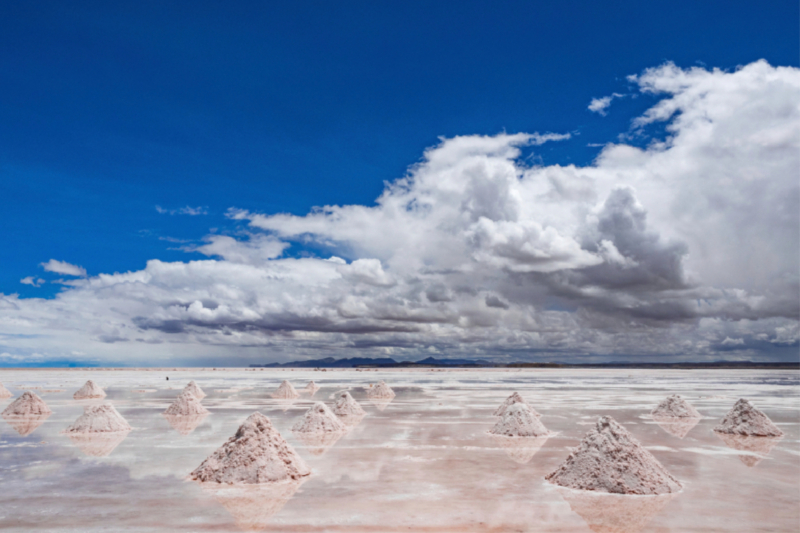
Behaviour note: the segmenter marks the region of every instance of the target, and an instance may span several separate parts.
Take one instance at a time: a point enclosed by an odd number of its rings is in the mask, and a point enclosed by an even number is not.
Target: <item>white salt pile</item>
[[[8,405],[2,413],[3,417],[33,416],[50,415],[52,412],[43,400],[37,395],[30,391],[26,391],[12,403]]]
[[[294,399],[299,397],[299,394],[293,386],[288,381],[284,380],[273,395],[274,398],[289,399]]]
[[[84,408],[84,413],[70,426],[63,433],[96,433],[127,432],[132,429],[128,423],[116,410],[111,404],[103,404],[101,405],[91,405]]]
[[[362,416],[366,413],[359,403],[350,395],[348,391],[343,391],[337,394],[334,406],[332,410],[334,414],[341,417],[356,416]]]
[[[292,432],[303,433],[331,433],[344,432],[348,429],[327,406],[322,402],[316,402],[315,405],[306,412],[302,420],[298,421],[292,428]]]
[[[203,399],[206,395],[202,389],[198,386],[193,379],[184,389],[185,392],[189,392],[195,396],[199,400]]]
[[[165,415],[186,416],[206,414],[210,412],[200,403],[200,400],[193,394],[185,389],[164,412]]]
[[[307,385],[304,390],[307,394],[308,393],[313,396],[320,388],[314,381],[310,381]]]
[[[546,476],[547,480],[557,485],[576,489],[621,494],[653,495],[679,492],[682,487],[679,481],[670,474],[651,453],[644,448],[634,437],[610,416],[604,416],[599,419],[595,427],[584,437],[579,446],[556,471]]]
[[[77,400],[83,399],[87,399],[104,398],[106,394],[101,387],[99,387],[93,380],[88,380],[78,391],[74,393],[73,398]]]
[[[297,480],[310,474],[310,470],[303,460],[272,425],[269,419],[260,413],[256,412],[249,416],[239,428],[234,436],[204,461],[191,475],[192,479],[202,482],[255,484]]]
[[[0,383],[0,399],[2,399],[9,398],[13,396],[11,392]]]
[[[550,433],[535,414],[531,407],[524,403],[515,403],[506,408],[501,418],[497,423],[489,432],[495,435],[503,435],[509,437],[539,437],[548,435]]]
[[[701,418],[702,416],[692,405],[678,395],[670,395],[661,402],[651,411],[651,415],[655,418]]]
[[[714,432],[736,435],[751,436],[774,437],[783,436],[783,432],[770,420],[768,416],[756,408],[747,399],[739,399],[722,421],[721,424],[714,428]]]
[[[519,393],[514,392],[497,408],[493,414],[495,416],[502,416],[506,409],[510,406],[519,403],[527,405],[532,411],[536,417],[542,416],[532,407],[526,403]]]
[[[373,399],[390,399],[396,397],[394,392],[382,379],[378,384],[374,386],[367,389],[367,394],[368,398]]]

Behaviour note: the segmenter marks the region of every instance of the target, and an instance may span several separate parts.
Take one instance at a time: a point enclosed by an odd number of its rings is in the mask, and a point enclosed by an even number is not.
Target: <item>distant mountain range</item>
[[[480,359],[438,359],[431,357],[415,362],[407,361],[397,361],[391,358],[372,358],[360,357],[337,359],[328,356],[328,358],[282,363],[254,364],[248,365],[253,368],[341,368],[374,367],[390,368],[423,366],[428,367],[496,367],[519,368],[633,368],[652,369],[656,368],[689,369],[720,368],[737,369],[747,368],[760,369],[800,369],[800,362],[769,362],[733,361],[659,363],[614,362],[602,363],[579,363],[575,364],[546,362],[538,363],[523,362],[497,363]]]

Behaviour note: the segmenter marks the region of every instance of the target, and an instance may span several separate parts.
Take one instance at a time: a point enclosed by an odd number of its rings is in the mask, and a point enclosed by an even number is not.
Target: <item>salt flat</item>
[[[627,532],[796,531],[800,518],[800,372],[737,370],[458,370],[440,371],[396,369],[375,371],[329,370],[160,369],[156,370],[36,370],[0,370],[0,380],[16,397],[28,389],[42,396],[54,413],[23,438],[8,422],[0,422],[0,528],[10,531],[237,531],[250,528],[272,531],[470,531]],[[681,493],[662,500],[577,494],[550,485],[542,478],[557,468],[596,420],[609,414],[626,427],[685,487]],[[185,477],[234,433],[244,419],[255,410],[265,414],[314,471],[299,487],[209,491]],[[290,429],[316,400],[332,405],[332,393],[346,389],[365,408],[367,415],[347,433],[331,443],[304,443]],[[514,390],[542,415],[541,421],[554,435],[528,448],[509,447],[486,433],[497,420],[491,413]],[[785,432],[784,438],[758,449],[727,442],[711,431],[739,397],[749,398]],[[85,404],[110,401],[134,428],[122,441],[84,447],[60,433],[81,415]],[[194,421],[197,427],[175,427],[161,414],[191,379],[209,395],[201,401],[211,414]],[[681,394],[705,417],[687,430],[662,427],[646,415],[661,400],[669,394]],[[285,378],[300,390],[312,379],[322,388],[312,397],[305,393],[297,400],[277,400],[269,396]],[[389,402],[368,401],[364,387],[384,379],[398,395]],[[90,378],[107,391],[106,399],[75,401],[71,395]],[[14,398],[0,400],[1,410]]]

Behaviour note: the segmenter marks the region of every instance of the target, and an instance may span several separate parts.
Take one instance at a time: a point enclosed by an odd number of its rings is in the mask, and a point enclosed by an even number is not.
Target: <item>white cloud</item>
[[[67,262],[51,259],[46,263],[39,264],[44,268],[45,271],[66,275],[80,277],[86,277],[87,273],[83,267],[71,264]]]
[[[27,276],[29,277],[22,278],[19,283],[29,285],[36,287],[39,287],[45,283],[45,280],[40,278],[36,278],[32,276]]]
[[[593,98],[588,106],[588,109],[593,112],[597,113],[603,116],[607,115],[607,110],[610,106],[614,98],[621,98],[625,96],[625,95],[617,93],[612,93],[612,95],[599,98]]]
[[[177,364],[227,356],[232,363],[277,358],[390,354],[400,359],[431,349],[452,355],[485,357],[664,356],[718,359],[718,351],[735,352],[735,358],[795,353],[798,341],[800,183],[796,171],[800,164],[800,71],[757,62],[733,72],[683,69],[667,64],[630,79],[643,90],[662,98],[632,124],[642,136],[655,121],[666,121],[667,136],[641,148],[625,144],[607,144],[593,165],[529,166],[522,149],[569,137],[557,134],[507,134],[444,138],[400,179],[388,185],[374,205],[323,206],[304,216],[229,210],[228,217],[248,224],[248,235],[206,237],[206,243],[189,249],[210,258],[191,262],[149,261],[143,270],[74,280],[53,300],[0,296],[0,340],[15,353],[85,353],[86,357]],[[291,243],[311,244],[328,258],[285,256]]]
[[[182,208],[174,209],[167,209],[160,206],[156,204],[155,208],[157,212],[161,214],[178,215],[187,215],[191,216],[206,215],[208,214],[208,208],[203,206],[194,207],[188,206]]]

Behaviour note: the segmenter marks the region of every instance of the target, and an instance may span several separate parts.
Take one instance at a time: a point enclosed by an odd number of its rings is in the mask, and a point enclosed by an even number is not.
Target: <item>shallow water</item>
[[[800,371],[686,371],[600,370],[451,371],[391,370],[387,371],[188,370],[181,371],[31,370],[0,371],[0,380],[16,397],[28,386],[48,403],[54,413],[25,437],[3,420],[0,429],[0,529],[11,531],[239,531],[250,527],[271,531],[381,531],[718,532],[797,531],[800,517]],[[673,498],[599,496],[560,489],[544,481],[601,415],[612,415],[639,439],[685,487]],[[298,488],[211,492],[184,478],[233,434],[242,421],[256,409],[267,416],[314,471]],[[305,446],[289,429],[316,400],[331,403],[330,394],[347,388],[368,413],[348,434],[327,446]],[[134,428],[121,442],[80,443],[60,434],[92,401],[74,401],[71,395],[90,377],[108,392],[107,398]],[[512,448],[485,433],[497,421],[490,413],[513,391],[518,391],[542,416],[542,421],[555,435],[526,449]],[[726,442],[711,431],[739,397],[749,398],[786,432],[784,438],[768,445]],[[202,402],[212,413],[175,429],[161,414],[189,380],[194,378],[208,395]],[[661,426],[645,416],[664,396],[681,393],[705,416],[694,428]],[[311,399],[306,394],[293,403],[268,397],[285,378],[299,389],[312,379],[322,387]],[[362,386],[384,378],[398,394],[387,406],[368,401]],[[0,401],[0,410],[14,399]]]

